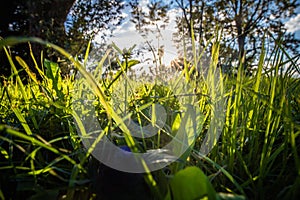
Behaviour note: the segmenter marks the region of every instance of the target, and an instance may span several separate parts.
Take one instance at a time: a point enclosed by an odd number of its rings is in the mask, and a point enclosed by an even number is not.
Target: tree
[[[266,33],[272,34],[276,38],[284,40],[283,44],[287,49],[294,53],[298,52],[297,47],[300,42],[293,34],[286,32],[286,28],[284,26],[284,21],[295,15],[295,9],[299,4],[295,0],[281,1],[257,0],[232,0],[226,1],[218,0],[212,1],[208,3],[202,0],[191,0],[187,1],[181,0],[175,0],[178,6],[182,11],[183,14],[182,18],[178,20],[178,28],[191,34],[191,28],[193,28],[195,35],[199,36],[194,38],[200,42],[200,46],[206,45],[205,42],[212,34],[211,30],[218,26],[223,30],[224,36],[221,42],[221,50],[220,59],[224,65],[237,61],[245,68],[252,68],[252,64],[256,62],[257,56],[259,55],[263,39]],[[272,46],[275,44],[268,40],[268,45]]]
[[[161,60],[163,56],[164,52],[164,47],[159,43],[162,38],[161,30],[165,29],[166,25],[169,21],[169,16],[168,18],[167,12],[170,6],[164,2],[160,1],[151,1],[146,5],[147,7],[146,11],[141,7],[140,3],[136,0],[131,0],[129,4],[131,8],[131,20],[135,25],[136,30],[145,38],[147,38],[145,46],[147,47],[141,50],[152,51],[154,61],[157,69],[159,65],[163,65]],[[154,34],[157,40],[157,46],[152,43],[153,42],[146,37],[150,34]]]
[[[56,0],[52,1],[46,0],[39,1],[35,0],[22,1],[18,0],[13,0],[8,2],[7,1],[7,5],[2,7],[1,6],[0,18],[5,19],[1,24],[0,29],[0,33],[3,38],[10,36],[32,36],[39,37],[43,39],[48,40],[54,43],[59,44],[65,38],[64,31],[64,19],[66,19],[68,12],[72,6],[75,0],[68,0],[64,1],[60,0]],[[10,49],[13,56],[18,55],[25,59],[29,66],[33,65],[32,59],[30,59],[28,45],[26,44],[21,44],[14,47]],[[1,53],[1,66],[5,70],[1,71],[6,75],[10,75],[10,66],[6,59],[3,50]],[[32,44],[32,49],[36,56],[39,56],[43,48],[39,45],[35,44]],[[10,9],[5,10],[6,6]]]
[[[261,0],[257,1],[253,0],[231,0],[226,2],[218,0],[215,4],[216,13],[220,13],[216,17],[217,22],[222,25],[227,34],[231,33],[231,38],[237,40],[238,59],[245,68],[250,67],[257,57],[260,52],[264,35],[268,32],[276,38],[281,39],[285,42],[283,44],[286,49],[294,53],[297,53],[297,47],[300,43],[293,34],[287,33],[283,23],[286,19],[295,15],[295,9],[300,4],[293,0],[281,1],[277,1]],[[270,47],[275,44],[268,40]]]
[[[81,48],[86,45],[88,40],[93,40],[97,34],[102,33],[102,39],[105,40],[105,36],[111,34],[115,27],[121,23],[123,19],[122,15],[122,9],[125,7],[121,0],[100,0],[96,1],[92,0],[77,0],[71,9],[69,13],[69,20],[67,20],[67,35],[70,40],[70,42],[73,46],[72,48],[74,52],[72,52],[78,54],[86,48]]]
[[[208,41],[212,36],[216,27],[215,23],[209,16],[213,15],[213,9],[211,4],[203,0],[175,0],[177,7],[181,12],[182,16],[177,18],[176,21],[178,32],[174,32],[174,40],[177,44],[178,52],[181,60],[194,61],[193,48],[197,49],[196,50],[198,55],[203,51],[207,45],[209,45]],[[209,60],[209,53],[210,49],[208,47],[206,52],[199,61],[198,65],[202,66],[208,64]]]
[[[7,2],[7,5],[0,8],[0,16],[2,20],[0,24],[0,36],[4,38],[10,36],[35,36],[47,40],[64,48],[72,54],[80,56],[84,50],[89,40],[94,38],[97,33],[106,29],[111,29],[122,20],[121,13],[123,5],[121,0],[100,0],[96,1],[92,0],[31,0],[24,1],[18,0],[14,0]],[[21,55],[28,62],[30,67],[32,64],[32,60],[28,55],[28,44],[23,45],[18,45],[11,49],[11,52],[15,55]],[[52,51],[36,44],[32,44],[32,49],[36,56],[39,56],[42,50],[44,49],[45,57],[57,62],[58,56]],[[7,62],[3,62],[5,56],[2,50],[1,55],[1,64],[4,69],[2,72],[6,71],[6,75],[10,75],[10,66]]]

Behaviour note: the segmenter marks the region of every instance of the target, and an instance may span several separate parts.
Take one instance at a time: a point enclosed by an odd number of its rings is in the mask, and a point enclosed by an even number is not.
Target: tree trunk
[[[239,66],[243,66],[244,69],[245,67],[245,46],[246,34],[244,30],[243,29],[244,18],[243,13],[243,4],[242,0],[240,0],[238,4],[237,12],[235,20],[236,24],[238,41],[239,58],[238,56],[239,62]]]
[[[66,47],[67,43],[66,37],[65,24],[64,24],[67,19],[68,14],[73,5],[76,0],[61,0],[43,1],[39,1],[36,0],[32,1],[27,1],[27,8],[30,13],[28,22],[29,22],[27,35],[41,38],[64,48]],[[39,58],[42,52],[44,52],[44,57],[58,63],[60,55],[58,55],[56,51],[45,47],[38,44],[33,43],[31,45],[35,58]]]
[[[44,35],[50,32],[47,32],[52,30],[42,30],[45,28],[51,28],[51,26],[56,29],[59,29],[54,31],[57,35],[58,30],[64,32],[65,31],[64,24],[65,20],[66,22],[67,16],[68,14],[75,1],[76,0],[54,0],[49,2],[39,1],[28,1],[27,5],[29,13],[31,13],[29,17],[30,17],[29,24],[29,30],[28,35],[33,36],[40,37],[44,39],[44,38],[48,38]]]
[[[245,66],[244,67],[245,61],[245,42],[246,36],[243,32],[242,34],[238,36],[238,40],[239,54],[239,62],[241,63],[238,63],[243,65],[244,68]]]

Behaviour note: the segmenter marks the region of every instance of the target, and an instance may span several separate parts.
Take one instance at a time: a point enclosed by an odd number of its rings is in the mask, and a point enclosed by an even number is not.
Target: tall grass
[[[104,63],[108,59],[109,51],[97,62],[97,68],[90,74],[86,69],[89,52],[88,46],[84,61],[80,62],[58,46],[35,38],[8,38],[0,41],[0,45],[6,53],[12,69],[12,75],[2,79],[0,95],[0,112],[1,116],[0,133],[0,154],[3,158],[0,162],[0,197],[20,198],[28,195],[34,199],[43,196],[59,197],[66,199],[92,199],[98,197],[92,187],[91,165],[94,160],[92,154],[95,146],[85,149],[82,143],[82,138],[78,133],[78,129],[84,136],[89,134],[83,118],[96,113],[103,133],[116,139],[117,144],[129,146],[134,153],[150,146],[155,148],[175,138],[178,131],[187,127],[180,123],[185,120],[191,124],[182,112],[184,105],[179,99],[184,97],[195,104],[201,113],[197,119],[197,138],[179,160],[168,166],[168,174],[163,170],[150,172],[145,164],[145,179],[155,199],[179,199],[183,193],[187,199],[195,197],[183,191],[190,190],[210,198],[229,199],[232,193],[237,199],[242,198],[239,194],[249,199],[296,199],[299,195],[300,184],[299,139],[300,128],[299,124],[300,96],[299,80],[295,75],[299,70],[296,64],[297,58],[291,58],[279,43],[270,53],[262,49],[257,68],[252,76],[246,75],[241,66],[235,76],[223,74],[217,69],[220,46],[217,39],[222,36],[217,34],[216,39],[212,46],[211,64],[206,73],[195,69],[205,69],[206,66],[198,66],[204,52],[197,52],[193,43],[193,58],[191,62],[186,61],[183,72],[169,85],[160,85],[156,82],[142,83],[130,80],[126,75],[126,69],[138,62],[127,57],[119,61],[121,69],[112,79],[102,79],[101,74]],[[21,57],[13,59],[6,47],[22,42],[36,42],[52,48],[71,61],[84,79],[79,79],[73,75],[62,79],[59,64],[44,60],[39,64],[32,55],[37,71],[43,80],[39,81]],[[140,125],[155,122],[155,115],[147,116],[147,112],[156,102],[166,107],[168,117],[165,128],[160,130],[156,137],[138,140],[133,137],[125,122],[129,113]],[[92,102],[96,111],[82,107],[79,113],[74,111],[76,95]],[[197,184],[207,181],[204,175],[194,169],[184,170],[187,166],[196,166],[206,174],[214,189],[207,185],[208,189],[198,188]],[[125,108],[115,108],[112,103],[117,90],[122,95],[122,101],[126,102]],[[24,85],[16,67],[15,59],[28,74],[28,83]],[[195,180],[194,185],[181,185],[180,179],[187,183],[192,179],[184,179],[192,174],[200,179]],[[176,90],[176,85],[185,83],[189,89],[184,92]],[[126,109],[124,115],[117,109]],[[115,47],[120,54],[126,53]],[[103,134],[99,134],[98,141],[102,138]],[[116,136],[114,132],[123,133]],[[180,187],[188,187],[181,190]]]
[[[243,70],[240,66],[236,77],[228,77],[225,84],[228,89],[228,100],[225,126],[221,138],[221,145],[217,146],[217,154],[208,156],[219,164],[224,166],[228,171],[237,181],[248,198],[253,199],[295,199],[299,194],[299,158],[298,154],[299,140],[296,139],[299,133],[298,115],[295,111],[299,109],[299,105],[294,104],[295,100],[299,98],[299,79],[294,77],[298,67],[293,60],[282,48],[280,44],[277,44],[276,48],[267,54],[264,47],[260,56],[256,73],[250,77],[245,75]],[[214,178],[215,184],[221,189],[225,191],[233,191],[228,183],[228,179],[224,179],[220,173]]]

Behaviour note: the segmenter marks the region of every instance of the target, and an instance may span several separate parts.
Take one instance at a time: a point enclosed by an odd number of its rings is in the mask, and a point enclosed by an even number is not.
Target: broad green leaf
[[[212,200],[216,199],[216,193],[214,189],[209,181],[208,177],[202,172],[202,170],[197,167],[193,166],[194,167],[188,167],[176,173],[170,182],[170,188],[173,199],[171,200],[190,200],[207,199]],[[165,200],[170,199],[170,194],[167,194]]]
[[[140,63],[140,61],[138,60],[129,60],[127,64],[128,69],[129,68],[135,65]]]
[[[61,71],[58,64],[50,61],[49,60],[45,60],[44,63],[46,70],[46,76],[51,80],[53,89],[55,90],[58,97],[63,98],[62,85]]]

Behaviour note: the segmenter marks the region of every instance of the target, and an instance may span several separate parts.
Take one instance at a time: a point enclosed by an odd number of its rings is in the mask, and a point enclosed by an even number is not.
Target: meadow
[[[209,66],[203,66],[207,71],[196,70],[201,54],[194,52],[194,61],[184,63],[184,69],[166,83],[160,78],[150,81],[131,80],[126,74],[127,70],[139,62],[130,58],[127,53],[115,47],[120,56],[118,63],[120,70],[110,78],[103,78],[102,74],[108,53],[103,55],[96,64],[96,68],[91,72],[86,69],[89,56],[89,46],[86,52],[85,59],[81,61],[58,46],[36,38],[6,38],[0,41],[0,46],[6,53],[13,73],[8,77],[1,77],[0,98],[0,199],[162,199],[166,200],[219,199],[297,199],[300,195],[300,162],[299,158],[300,140],[300,87],[298,57],[291,58],[279,43],[270,51],[263,49],[256,68],[252,75],[246,74],[242,66],[238,66],[235,75],[224,74],[218,67],[218,56],[222,50],[217,40],[212,45],[211,61]],[[96,145],[85,145],[84,137],[91,132],[100,130],[96,141],[101,140],[104,134],[118,146],[128,147],[130,152],[145,152],[149,149],[159,149],[174,139],[180,139],[177,133],[186,133],[182,137],[193,138],[187,141],[189,145],[174,162],[171,155],[163,160],[167,165],[160,169],[152,171],[145,165],[145,172],[126,179],[126,173],[112,172],[100,163],[93,154]],[[71,62],[78,73],[63,77],[58,64],[42,58],[37,58],[30,52],[36,66],[28,66],[21,57],[13,57],[9,52],[9,46],[27,42],[41,44],[56,51]],[[137,130],[126,127],[126,121],[129,116],[141,127],[150,123],[157,127],[157,135],[145,138],[135,138],[132,133]],[[157,125],[159,116],[152,112],[157,104],[163,106],[166,117],[164,126]],[[28,75],[26,81],[20,77],[15,61]],[[185,105],[192,102],[194,110],[190,111]],[[91,122],[99,124],[90,130]],[[158,157],[153,156],[152,161],[157,163]],[[39,74],[33,74],[32,69],[36,69]],[[121,187],[114,190],[110,187]],[[107,174],[99,176],[102,172]]]

